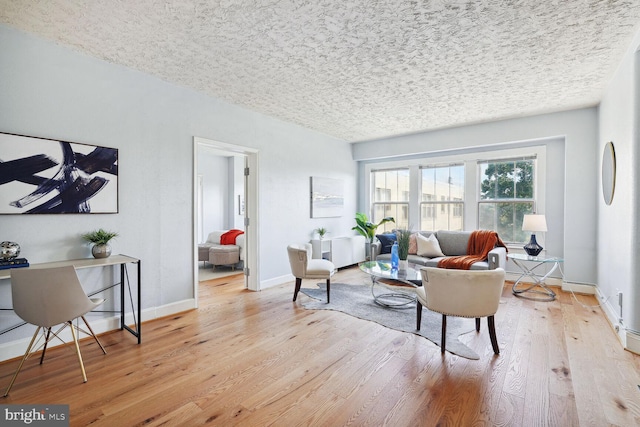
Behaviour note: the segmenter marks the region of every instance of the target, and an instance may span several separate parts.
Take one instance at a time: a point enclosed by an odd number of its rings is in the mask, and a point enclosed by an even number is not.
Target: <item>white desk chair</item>
[[[106,355],[106,351],[85,319],[84,315],[104,302],[104,299],[87,297],[83,290],[73,266],[50,268],[25,268],[11,269],[11,285],[13,308],[16,314],[26,322],[37,326],[35,333],[4,395],[8,395],[24,363],[34,348],[34,344],[39,333],[43,328],[47,330],[40,361],[42,365],[48,342],[55,337],[62,340],[59,335],[64,328],[69,326],[73,339],[84,382],[88,381],[80,351],[76,330],[80,331],[92,336]],[[90,332],[85,331],[73,324],[73,320],[81,317]],[[57,331],[52,331],[52,326],[62,325]]]
[[[301,287],[302,279],[321,279],[326,280],[327,294],[327,303],[330,303],[330,279],[335,272],[335,267],[333,263],[324,259],[312,259],[312,246],[309,242],[304,244],[292,244],[287,247],[288,255],[292,273],[296,278],[296,282],[293,301],[296,301],[297,295]]]

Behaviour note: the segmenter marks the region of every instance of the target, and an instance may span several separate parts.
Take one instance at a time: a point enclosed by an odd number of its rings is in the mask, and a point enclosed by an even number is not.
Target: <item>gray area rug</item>
[[[415,303],[411,303],[407,308],[386,308],[375,303],[371,291],[371,285],[364,285],[335,283],[331,283],[331,302],[326,304],[326,283],[317,283],[318,289],[303,288],[299,291],[314,299],[310,301],[301,302],[305,309],[321,309],[338,311],[365,320],[371,321],[392,329],[415,334],[424,337],[440,347],[442,315],[423,308],[421,330],[416,331],[416,312]],[[475,330],[474,319],[447,317],[447,331],[446,350],[454,354],[470,359],[479,359],[478,354],[457,339],[461,335]]]

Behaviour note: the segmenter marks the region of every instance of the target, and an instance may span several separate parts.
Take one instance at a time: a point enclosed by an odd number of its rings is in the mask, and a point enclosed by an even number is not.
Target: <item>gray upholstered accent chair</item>
[[[54,338],[62,340],[59,334],[69,325],[73,340],[84,383],[87,379],[78,342],[77,331],[92,335],[105,355],[106,351],[85,319],[84,315],[104,302],[102,298],[89,298],[83,290],[73,265],[64,267],[11,269],[11,286],[13,309],[18,316],[26,322],[38,326],[26,351],[6,391],[4,396],[8,395],[24,363],[32,351],[36,351],[34,344],[41,330],[43,330],[44,340],[40,364],[43,362],[48,343]],[[72,321],[81,317],[88,330],[87,332]],[[56,325],[61,325],[57,330],[51,330]]]
[[[461,270],[426,267],[421,269],[422,279],[422,287],[416,288],[417,304],[417,330],[420,330],[422,307],[426,307],[430,310],[442,314],[441,352],[445,353],[446,339],[446,316],[476,318],[476,332],[480,331],[480,317],[487,317],[489,333],[494,353],[499,355],[499,349],[496,336],[494,316],[498,309],[505,279],[505,271],[501,268],[486,271],[476,270]]]
[[[312,246],[309,242],[302,244],[292,244],[287,247],[288,255],[292,273],[296,279],[293,301],[296,301],[297,295],[301,287],[302,279],[319,279],[326,280],[327,296],[327,303],[330,303],[330,279],[335,272],[335,267],[332,262],[324,259],[312,259]]]

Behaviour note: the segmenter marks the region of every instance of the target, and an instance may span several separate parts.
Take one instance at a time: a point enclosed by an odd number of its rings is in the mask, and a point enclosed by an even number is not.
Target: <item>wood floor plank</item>
[[[55,403],[70,404],[70,426],[98,425],[211,426],[351,425],[364,426],[471,425],[509,426],[640,425],[639,356],[624,350],[593,297],[558,292],[558,300],[546,303],[529,301],[512,295],[510,282],[505,285],[495,323],[501,354],[493,355],[484,319],[481,332],[465,335],[460,339],[480,355],[480,360],[468,360],[449,353],[441,354],[439,348],[428,340],[333,311],[304,309],[301,304],[302,294],[292,303],[293,282],[256,293],[246,290],[241,276],[218,279],[200,284],[199,309],[143,323],[143,343],[138,346],[129,334],[118,331],[100,336],[109,353],[105,356],[91,340],[82,340],[81,347],[89,381],[83,384],[73,350],[59,347],[49,349],[44,365],[39,365],[37,356],[29,359],[10,394],[1,404]],[[369,283],[369,278],[356,268],[346,268],[334,275],[334,283]],[[7,385],[17,365],[17,360],[0,363],[0,386]],[[310,280],[303,287],[316,286]]]
[[[593,366],[599,363],[598,358],[593,358],[589,347],[593,344],[583,335],[581,326],[582,320],[575,312],[575,305],[562,305],[564,322],[565,340],[572,378],[573,391],[577,408],[578,408],[579,425],[591,425],[595,426],[608,425],[598,391],[594,387]]]

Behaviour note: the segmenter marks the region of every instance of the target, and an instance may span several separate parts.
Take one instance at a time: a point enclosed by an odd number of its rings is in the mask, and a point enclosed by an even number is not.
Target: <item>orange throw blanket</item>
[[[498,246],[507,248],[506,246],[495,231],[485,230],[476,230],[471,233],[467,248],[467,255],[447,257],[438,262],[438,268],[459,269],[469,270],[474,263],[487,260],[489,252],[493,249]]]
[[[223,245],[235,245],[237,236],[244,234],[244,231],[235,229],[233,229],[229,231],[222,234],[220,238],[220,244]]]

